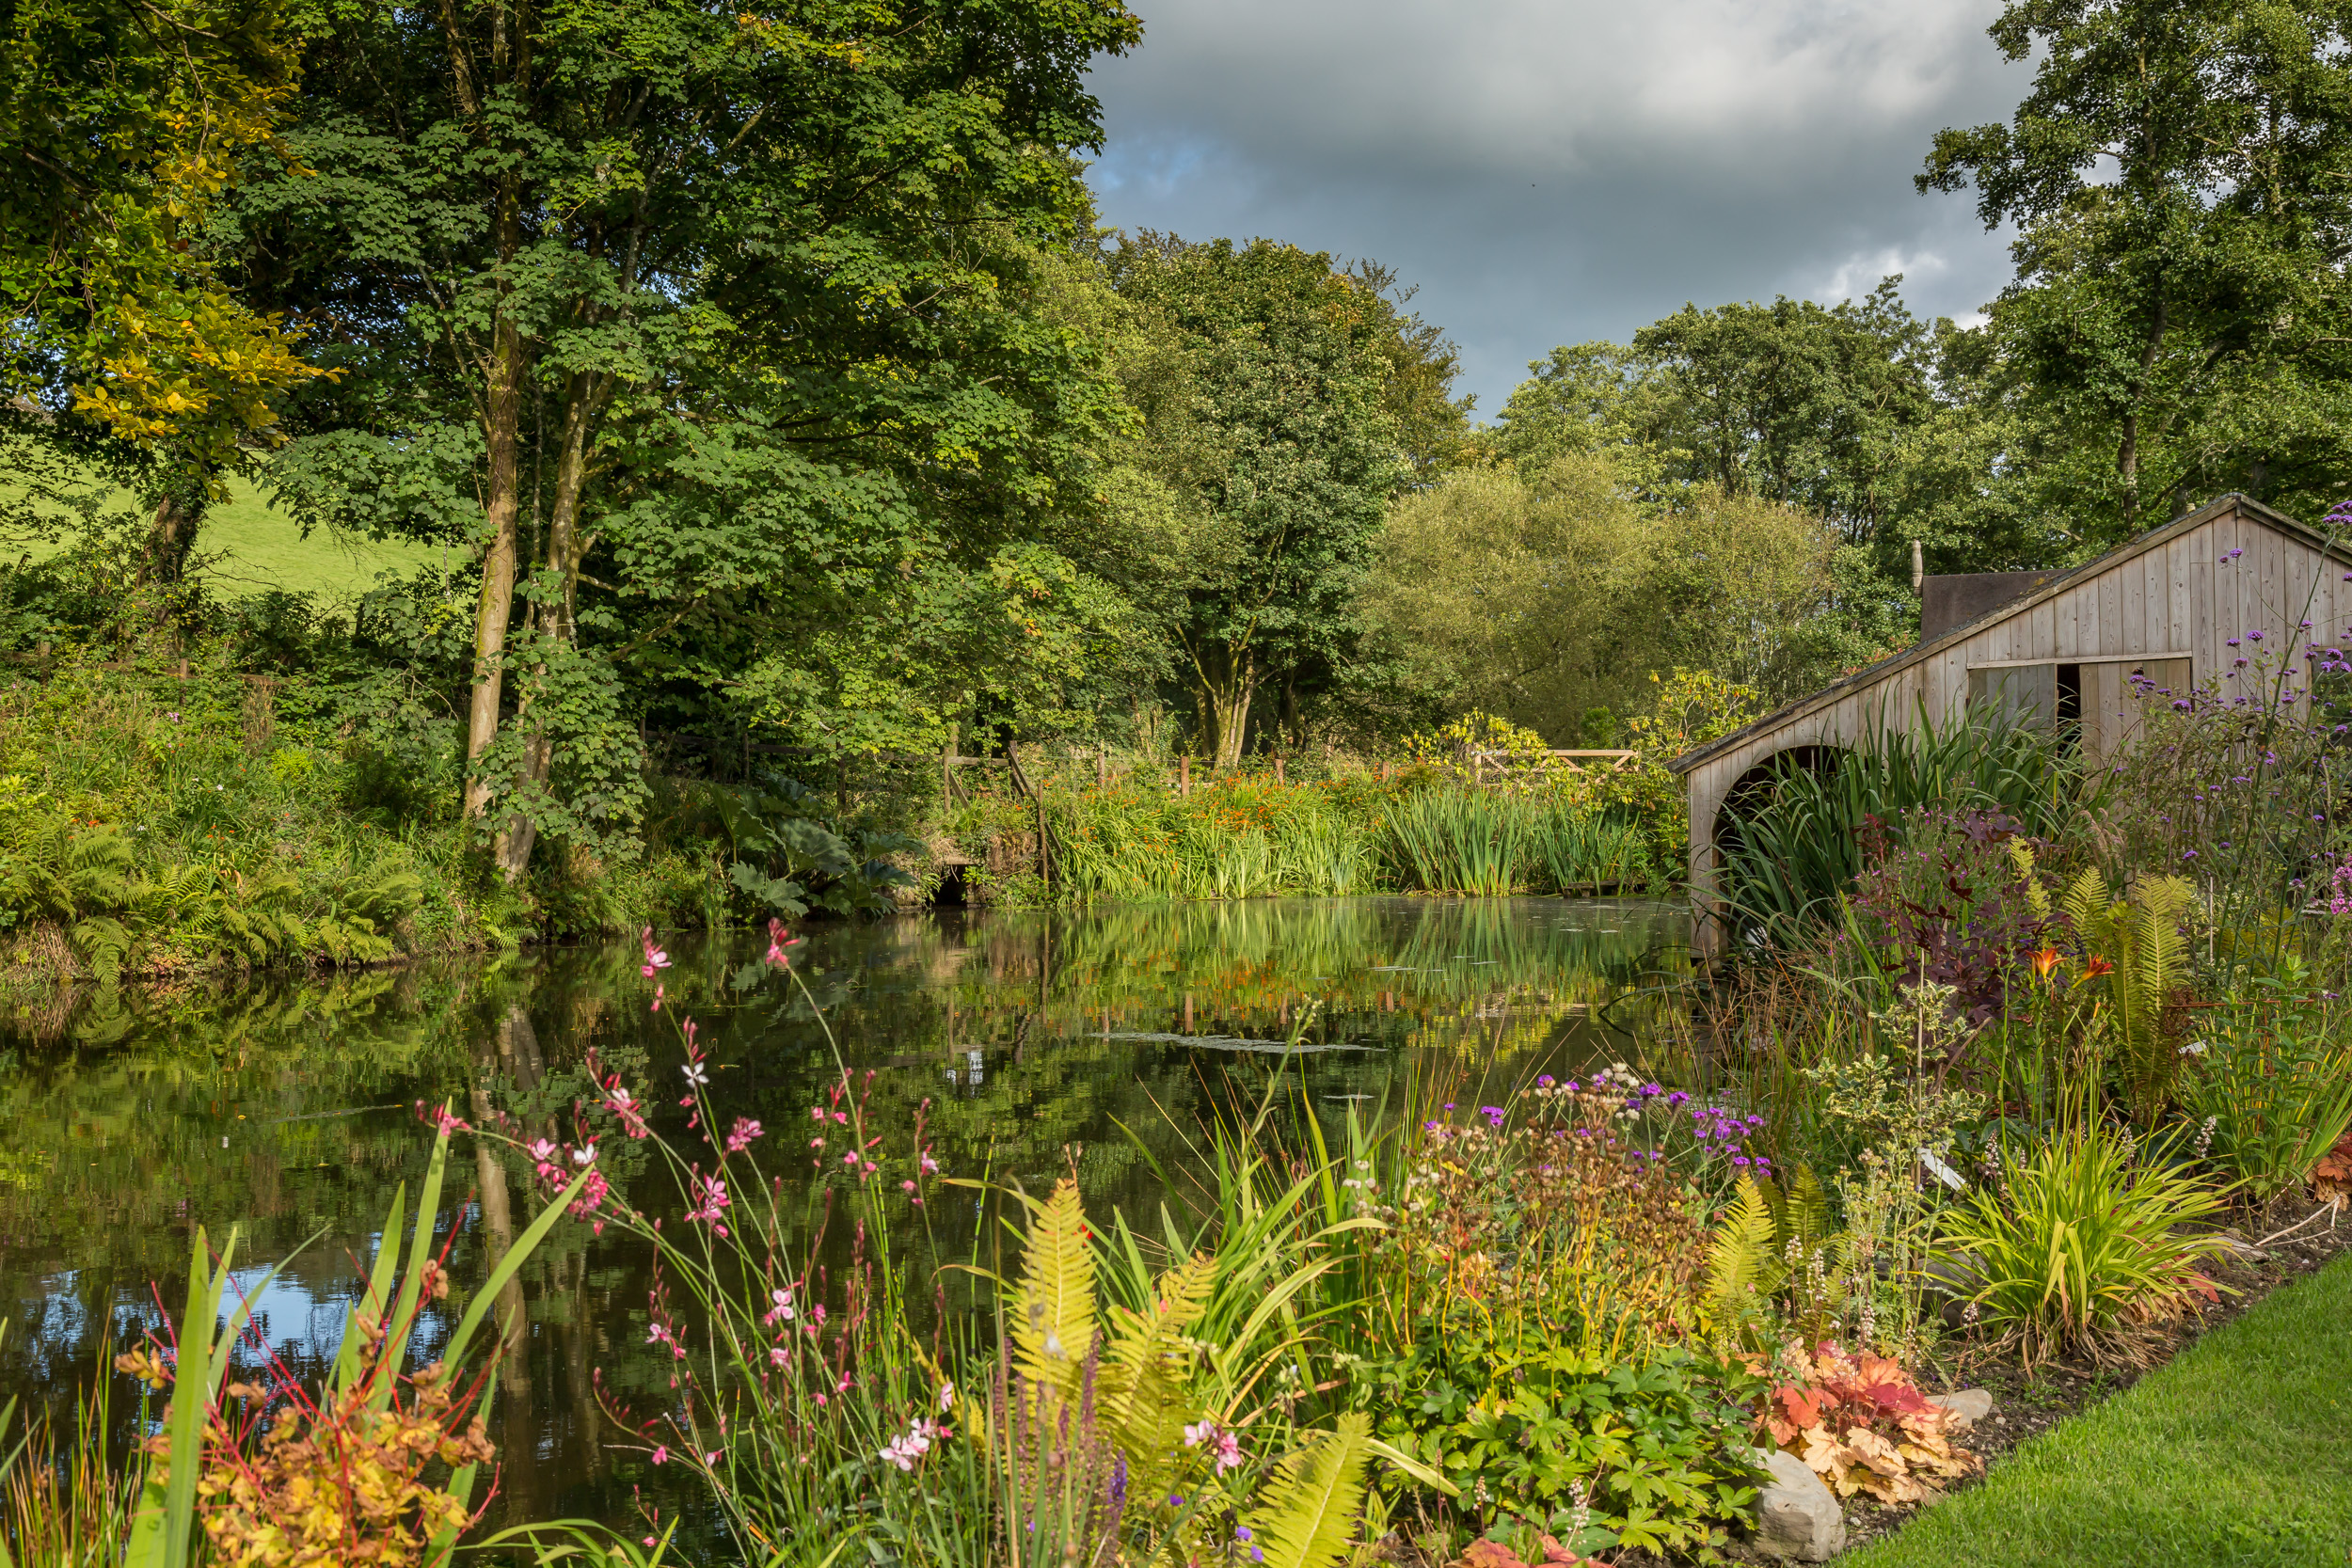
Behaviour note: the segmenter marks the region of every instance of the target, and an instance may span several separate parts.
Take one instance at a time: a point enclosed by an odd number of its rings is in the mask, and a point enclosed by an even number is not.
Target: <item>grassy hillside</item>
[[[338,540],[320,531],[304,539],[294,520],[271,506],[251,483],[239,477],[229,482],[230,497],[211,507],[197,540],[197,553],[205,562],[200,574],[218,596],[233,599],[274,589],[331,598],[368,590],[380,573],[405,574],[423,565],[444,563],[444,550],[405,544]],[[24,546],[22,552],[40,562],[63,547],[60,543],[39,542]],[[131,505],[130,497],[119,492],[104,503],[107,508]]]

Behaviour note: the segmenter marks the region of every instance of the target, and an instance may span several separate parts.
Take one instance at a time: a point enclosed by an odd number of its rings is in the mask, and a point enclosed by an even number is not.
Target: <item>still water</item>
[[[192,1231],[239,1232],[239,1259],[286,1265],[256,1307],[258,1331],[299,1371],[332,1354],[394,1186],[420,1180],[431,1141],[415,1107],[447,1101],[475,1119],[499,1111],[560,1134],[589,1082],[588,1055],[673,1099],[682,1054],[675,1020],[692,1016],[710,1054],[716,1108],[787,1131],[839,1075],[826,1026],[852,1074],[871,1072],[877,1122],[909,1124],[919,1105],[946,1174],[1045,1184],[1074,1166],[1092,1206],[1149,1215],[1166,1196],[1154,1168],[1180,1173],[1203,1117],[1283,1071],[1336,1130],[1348,1112],[1399,1107],[1410,1084],[1452,1083],[1470,1104],[1525,1077],[1628,1054],[1688,964],[1686,907],[1656,901],[1363,899],[1117,907],[1072,913],[944,912],[811,928],[794,957],[817,1006],[756,963],[765,941],[677,940],[659,1015],[634,943],[550,950],[310,983],[59,996],[21,1004],[0,1023],[0,1393],[63,1415],[103,1365],[104,1344],[133,1342],[183,1300]],[[491,1433],[502,1450],[499,1518],[627,1514],[635,1487],[667,1493],[609,1409],[660,1402],[669,1362],[644,1354],[648,1259],[628,1238],[565,1222],[532,1259],[523,1285],[529,1325],[502,1383]],[[516,1179],[460,1138],[443,1201],[458,1281],[483,1277],[487,1224]],[[675,1212],[640,1147],[608,1149],[607,1173],[640,1206]],[[137,1418],[135,1388],[119,1378],[113,1404],[119,1437]]]

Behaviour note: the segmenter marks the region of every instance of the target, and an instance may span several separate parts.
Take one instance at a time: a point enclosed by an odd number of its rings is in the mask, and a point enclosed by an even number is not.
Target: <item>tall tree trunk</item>
[[[1196,660],[1197,694],[1210,759],[1214,767],[1229,768],[1238,765],[1243,752],[1248,719],[1254,699],[1259,673],[1252,650],[1245,646],[1220,650],[1207,658]]]
[[[532,626],[546,641],[568,645],[576,639],[578,581],[591,540],[580,528],[580,514],[595,428],[613,388],[612,376],[574,376],[564,407],[564,428],[545,546],[545,577],[551,579],[557,597],[533,608]],[[528,728],[518,783],[524,789],[545,785],[551,768],[552,738],[541,715],[531,713],[536,699],[527,696],[517,708],[515,723]],[[535,844],[536,825],[521,812],[510,812],[499,830],[494,854],[501,872],[510,884],[522,878]],[[548,669],[544,659],[532,670],[533,685],[544,682]]]
[[[509,148],[509,167],[498,178],[495,236],[500,259],[484,409],[486,455],[483,573],[479,595],[468,730],[468,765],[463,815],[469,823],[483,816],[496,792],[495,783],[483,769],[483,759],[497,738],[503,690],[503,672],[516,572],[522,404],[528,372],[526,346],[513,314],[513,269],[521,247],[522,185],[518,149]],[[518,104],[529,102],[532,87],[528,20],[522,7],[493,6],[490,76],[509,83]],[[440,13],[460,108],[479,128],[483,111],[469,65],[469,47],[450,1],[443,0]]]
[[[504,665],[517,566],[518,459],[524,360],[520,333],[503,310],[496,325],[485,412],[488,458],[485,512],[485,536],[478,602],[467,750],[469,768],[463,816],[469,820],[482,816],[496,791],[495,783],[483,769],[483,759],[497,738],[502,696]]]
[[[142,582],[171,584],[183,580],[186,564],[208,505],[201,483],[181,483],[167,491],[158,501],[151,522],[141,568]]]

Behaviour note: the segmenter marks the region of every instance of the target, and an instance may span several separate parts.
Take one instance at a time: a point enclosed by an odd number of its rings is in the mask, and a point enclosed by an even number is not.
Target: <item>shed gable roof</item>
[[[1802,720],[1855,690],[1874,685],[1905,669],[1957,645],[1988,627],[2026,613],[2079,583],[2134,559],[2233,510],[2324,553],[2345,559],[2323,532],[2233,491],[2195,511],[2145,532],[2091,562],[2051,578],[2043,586],[1929,641],[1924,641],[1768,714],[1738,730],[1682,754],[1668,764],[1670,772],[1683,774],[1718,754]]]

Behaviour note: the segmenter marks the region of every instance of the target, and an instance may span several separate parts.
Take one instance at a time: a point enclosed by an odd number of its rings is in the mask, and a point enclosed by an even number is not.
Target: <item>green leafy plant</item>
[[[1573,1553],[1619,1546],[1662,1551],[1709,1550],[1725,1541],[1724,1525],[1745,1517],[1756,1496],[1749,1466],[1733,1454],[1743,1418],[1738,1406],[1710,1386],[1714,1371],[1684,1351],[1620,1357],[1593,1354],[1537,1324],[1501,1335],[1474,1310],[1429,1325],[1406,1355],[1361,1370],[1358,1385],[1391,1442],[1443,1474],[1482,1528],[1514,1519],[1554,1534]]]
[[[2180,1053],[2168,1030],[2169,1017],[2188,979],[2187,951],[2182,927],[2196,896],[2187,879],[2168,875],[2135,879],[2126,898],[2112,897],[2102,871],[2086,868],[2068,888],[2058,903],[2107,1002],[2103,1022],[2109,1037],[2107,1053],[2120,1079],[2128,1110],[2140,1127],[2155,1127],[2170,1101]]]
[[[267,1291],[282,1264],[237,1293],[221,1320],[237,1240],[233,1230],[216,1260],[200,1227],[192,1246],[187,1306],[168,1365],[157,1346],[127,1353],[116,1364],[151,1386],[172,1387],[131,1517],[124,1568],[182,1568],[197,1560],[199,1522],[217,1547],[265,1568],[294,1561],[303,1541],[333,1546],[358,1529],[382,1533],[384,1544],[444,1560],[469,1513],[479,1461],[488,1449],[477,1424],[461,1437],[456,1424],[496,1386],[494,1371],[473,1400],[457,1401],[453,1379],[473,1339],[518,1271],[594,1173],[583,1172],[514,1241],[459,1318],[432,1366],[412,1375],[404,1367],[416,1327],[442,1275],[442,1254],[434,1245],[450,1132],[457,1124],[445,1114],[420,1194],[414,1235],[404,1238],[405,1185],[393,1197],[364,1296],[350,1307],[337,1355],[316,1398],[304,1395],[280,1368],[274,1390],[223,1386],[255,1298]],[[274,1392],[294,1397],[263,1436],[230,1413],[224,1392],[245,1401]],[[436,1454],[455,1466],[443,1483],[421,1482],[419,1467]],[[405,1387],[421,1397],[400,1403]]]
[[[2144,1361],[2156,1327],[2180,1316],[2200,1300],[2217,1300],[2218,1289],[2197,1266],[2221,1250],[2216,1238],[2185,1229],[2221,1212],[2221,1196],[2201,1180],[2141,1157],[2130,1136],[2104,1127],[2076,1127],[2004,1158],[1998,1186],[1973,1194],[1945,1227],[1938,1264],[1942,1276],[1974,1284],[1968,1294],[1987,1330],[2018,1347],[2027,1365],[2074,1351],[2106,1361]]]
[[[2254,1005],[2233,1008],[2206,1037],[2180,1047],[2188,1060],[2179,1086],[2198,1150],[2230,1175],[2253,1200],[2264,1203],[2311,1180],[2316,1167],[2352,1125],[2352,1049],[2335,1037],[2328,1008],[2305,1006],[2295,993],[2300,987],[2270,982]]]

